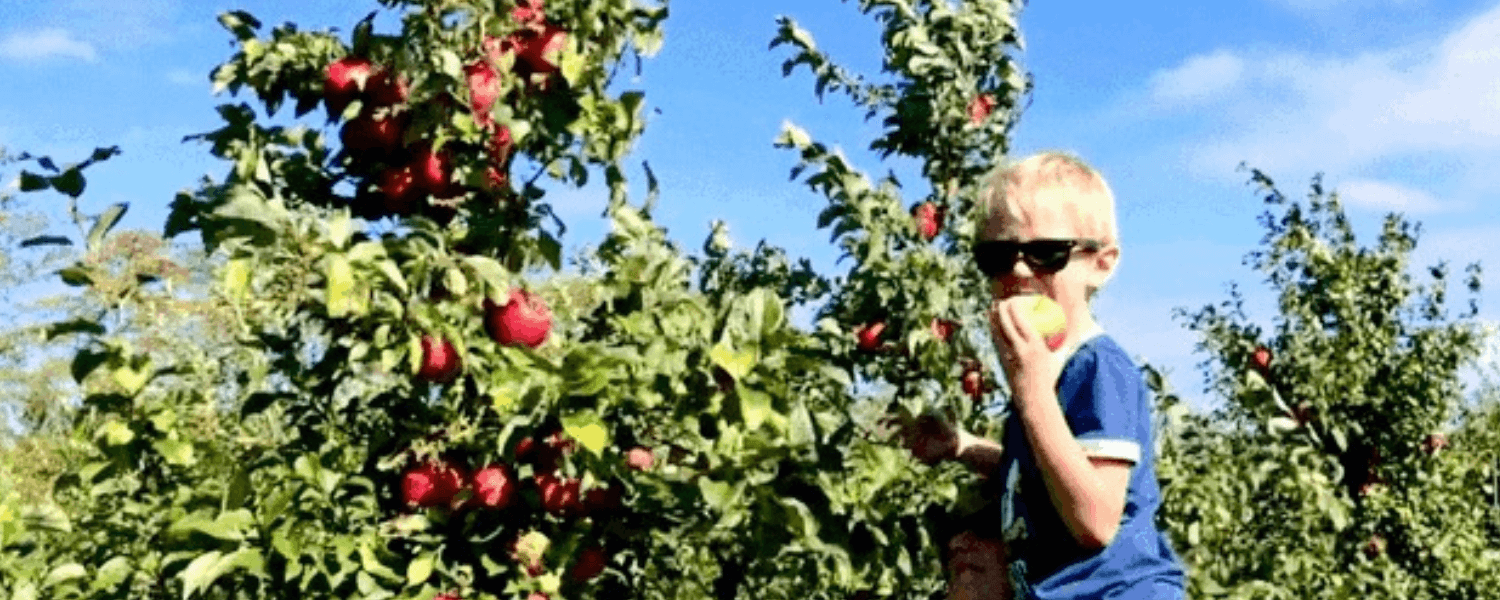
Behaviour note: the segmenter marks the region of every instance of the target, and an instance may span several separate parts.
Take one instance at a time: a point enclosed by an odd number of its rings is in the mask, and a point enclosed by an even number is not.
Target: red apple
[[[607,557],[602,547],[593,546],[582,550],[570,572],[571,578],[576,582],[582,583],[593,579],[602,573],[607,563]]]
[[[445,593],[435,596],[433,600],[462,600],[462,597],[456,593],[450,593]]]
[[[421,342],[423,357],[418,376],[427,381],[443,383],[450,382],[461,370],[460,358],[454,345],[447,340],[429,334],[422,337]]]
[[[1430,456],[1447,447],[1448,443],[1446,435],[1442,433],[1432,433],[1425,437],[1422,444],[1423,451],[1426,455]]]
[[[962,390],[974,400],[978,401],[982,399],[985,391],[985,386],[983,370],[977,367],[964,370],[961,382]]]
[[[1251,363],[1254,368],[1264,376],[1269,372],[1269,368],[1273,358],[1272,350],[1264,346],[1257,346],[1253,353]]]
[[[485,300],[485,323],[491,337],[499,344],[535,348],[545,342],[552,324],[552,316],[543,298],[516,287],[511,292],[508,304],[501,306]]]
[[[482,507],[492,509],[503,509],[511,504],[515,496],[517,485],[515,479],[509,469],[501,464],[492,464],[481,469],[472,475],[472,485],[476,498]]]
[[[991,94],[980,94],[971,100],[967,107],[967,110],[971,123],[978,125],[989,117],[996,105],[996,100]]]
[[[467,84],[470,90],[470,107],[474,114],[476,121],[482,124],[487,124],[492,122],[490,111],[501,94],[501,82],[499,76],[489,62],[484,60],[480,60],[469,64],[465,68]]]
[[[416,174],[410,165],[399,167],[388,168],[381,173],[379,184],[385,214],[403,215],[410,214],[413,205],[419,197],[419,190],[416,183]]]
[[[857,348],[862,351],[874,351],[881,347],[880,337],[886,326],[882,320],[877,322],[862,325],[856,329],[857,343]]]
[[[533,474],[533,482],[541,496],[544,508],[549,507],[557,501],[554,497],[559,493],[560,483],[560,479],[553,472],[543,471]]]
[[[446,199],[455,197],[462,190],[452,182],[451,177],[453,171],[451,157],[447,151],[434,151],[429,144],[424,144],[413,159],[413,168],[419,190],[439,199]]]
[[[534,437],[527,436],[518,441],[514,449],[514,456],[516,460],[526,460],[534,450],[536,443]]]
[[[1364,546],[1363,551],[1366,557],[1373,560],[1385,552],[1387,545],[1386,540],[1378,534],[1374,534]]]
[[[623,504],[623,491],[617,487],[592,487],[584,493],[583,502],[585,511],[590,514],[607,514],[620,508]]]
[[[940,319],[932,319],[930,327],[933,334],[938,340],[945,343],[949,341],[958,328],[958,323],[950,320]]]
[[[360,90],[368,79],[374,67],[373,63],[366,59],[357,57],[345,57],[334,61],[327,66],[324,81],[324,99],[330,121],[338,118],[352,101],[358,97]]]
[[[914,206],[910,211],[916,223],[917,228],[923,240],[931,240],[938,234],[941,229],[945,214],[945,209],[932,202],[924,202]]]
[[[626,463],[629,468],[638,471],[648,471],[652,468],[654,461],[654,457],[652,451],[647,448],[638,446],[630,449],[626,454]]]
[[[407,506],[422,507],[433,507],[448,504],[463,486],[463,474],[455,467],[443,461],[427,461],[404,473],[402,485],[403,499]]]
[[[549,596],[542,592],[531,592],[526,600],[549,600]]]
[[[534,463],[537,469],[547,472],[556,470],[564,456],[572,455],[576,450],[576,442],[565,437],[560,430],[556,430],[546,436],[539,447],[535,451],[536,457]]]
[[[516,23],[524,25],[536,25],[545,22],[545,15],[543,11],[543,0],[517,0],[516,6],[512,8],[511,17]]]
[[[561,479],[550,473],[539,473],[534,476],[534,481],[541,492],[543,509],[556,516],[567,516],[578,512],[582,507],[580,494],[581,490],[581,481],[575,478]]]
[[[514,147],[514,141],[510,131],[507,127],[501,125],[496,128],[495,132],[488,141],[489,165],[485,170],[486,182],[490,191],[498,191],[504,189],[509,181],[507,173],[509,160]]]
[[[388,107],[405,102],[408,96],[408,84],[405,78],[392,74],[388,69],[380,68],[371,74],[367,80],[364,89],[365,95],[373,106]]]
[[[340,138],[346,152],[353,154],[376,153],[386,153],[399,148],[404,138],[406,125],[409,119],[405,113],[383,116],[379,118],[370,113],[366,112],[345,123],[340,132]]]
[[[567,43],[567,32],[560,28],[552,25],[545,25],[535,32],[529,32],[521,37],[518,57],[533,73],[548,75],[556,72],[559,67],[560,56]]]

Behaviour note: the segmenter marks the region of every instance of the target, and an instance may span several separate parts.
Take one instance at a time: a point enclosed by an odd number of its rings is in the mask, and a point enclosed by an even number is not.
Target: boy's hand
[[[941,461],[955,458],[958,452],[960,440],[958,430],[942,419],[932,415],[925,415],[914,418],[904,415],[891,417],[891,422],[897,426],[896,433],[903,446],[912,452],[914,458],[927,465],[932,465]]]
[[[1029,398],[1044,394],[1055,385],[1061,373],[1062,364],[1057,355],[1047,347],[1045,340],[1022,314],[1016,297],[992,303],[988,313],[993,339],[1012,394],[1012,402],[1024,402]]]

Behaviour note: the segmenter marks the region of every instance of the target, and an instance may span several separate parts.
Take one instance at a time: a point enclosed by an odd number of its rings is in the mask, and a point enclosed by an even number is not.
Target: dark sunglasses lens
[[[1051,272],[1059,271],[1066,266],[1071,255],[1071,245],[1065,242],[1032,242],[1026,249],[1026,253],[1029,258],[1028,263],[1038,271]]]
[[[994,278],[1009,273],[1019,252],[1015,244],[1002,242],[981,242],[975,245],[974,252],[977,266],[982,273],[988,277]]]

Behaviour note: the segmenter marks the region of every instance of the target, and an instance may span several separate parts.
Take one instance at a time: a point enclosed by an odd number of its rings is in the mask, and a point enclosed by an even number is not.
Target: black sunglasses
[[[976,265],[985,276],[992,279],[1010,274],[1018,257],[1022,257],[1033,272],[1044,275],[1056,273],[1064,269],[1070,262],[1075,247],[1087,252],[1097,251],[1103,246],[1094,240],[1045,239],[1026,242],[1006,241],[982,241],[975,244],[973,250]]]

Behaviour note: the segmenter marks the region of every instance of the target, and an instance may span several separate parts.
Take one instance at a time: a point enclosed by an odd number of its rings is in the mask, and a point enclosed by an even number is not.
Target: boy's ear
[[[1118,266],[1121,253],[1118,245],[1112,244],[1094,254],[1093,259],[1097,281],[1091,282],[1097,287],[1102,287],[1113,275]]]

